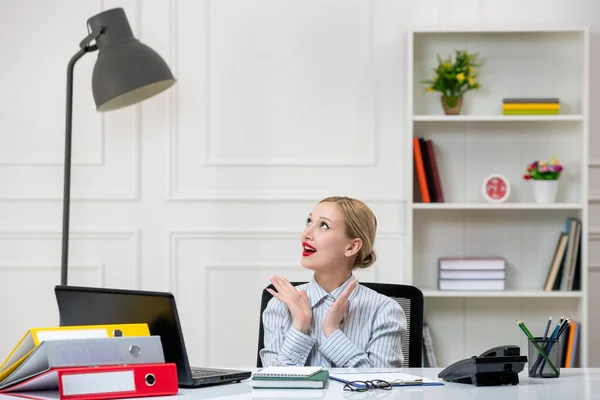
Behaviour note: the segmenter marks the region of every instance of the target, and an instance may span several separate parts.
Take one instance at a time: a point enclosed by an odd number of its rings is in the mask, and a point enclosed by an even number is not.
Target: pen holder
[[[538,378],[555,378],[560,376],[561,347],[558,339],[551,339],[535,338],[528,340],[528,345],[529,377]],[[540,349],[546,355],[547,359],[541,354]],[[551,366],[548,360],[549,360],[552,364]]]

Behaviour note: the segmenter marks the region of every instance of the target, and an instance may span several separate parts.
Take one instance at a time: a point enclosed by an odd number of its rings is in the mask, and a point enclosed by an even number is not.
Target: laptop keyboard
[[[197,368],[192,368],[191,370],[193,379],[194,378],[199,378],[218,375],[222,375],[223,371],[218,370],[214,370]]]

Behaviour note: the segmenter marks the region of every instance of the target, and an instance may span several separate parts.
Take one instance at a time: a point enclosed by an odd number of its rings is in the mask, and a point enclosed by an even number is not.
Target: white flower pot
[[[558,184],[558,180],[532,180],[535,201],[538,203],[551,203],[555,201],[557,193]]]

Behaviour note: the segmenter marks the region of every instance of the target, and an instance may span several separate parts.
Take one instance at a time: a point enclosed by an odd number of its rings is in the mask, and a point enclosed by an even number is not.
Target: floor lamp
[[[123,8],[114,8],[100,13],[87,20],[89,34],[80,44],[80,49],[69,61],[67,71],[66,122],[63,207],[61,285],[67,285],[68,265],[70,194],[72,127],[73,73],[75,63],[87,53],[98,50],[98,56],[93,70],[92,89],[97,111],[104,112],[119,109],[142,101],[164,91],[174,85],[176,81],[164,60],[153,50],[140,42],[134,37]]]

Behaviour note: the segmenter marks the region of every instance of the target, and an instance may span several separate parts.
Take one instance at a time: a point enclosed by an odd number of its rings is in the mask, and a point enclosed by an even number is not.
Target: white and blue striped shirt
[[[341,327],[327,338],[322,331],[322,322],[328,310],[347,285],[354,279],[353,275],[342,285],[329,294],[318,284],[313,276],[310,282],[295,287],[306,291],[312,311],[312,321],[309,333],[305,334],[292,327],[292,318],[287,306],[276,298],[272,298],[263,312],[264,348],[259,352],[263,366],[300,366],[304,365],[330,367],[370,367],[381,368],[402,367],[404,360],[400,345],[406,338],[407,326],[406,317],[402,308],[396,301],[371,289],[359,284],[350,295],[348,303],[348,310]]]

